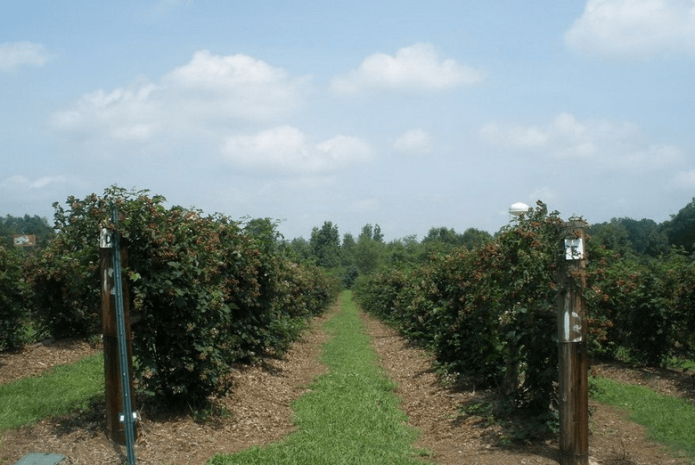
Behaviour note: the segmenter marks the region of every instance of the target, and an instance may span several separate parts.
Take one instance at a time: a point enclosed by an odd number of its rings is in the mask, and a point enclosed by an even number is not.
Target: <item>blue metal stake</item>
[[[134,426],[135,420],[132,408],[130,390],[129,363],[127,350],[126,335],[121,266],[120,241],[118,233],[114,230],[113,237],[112,259],[114,270],[114,281],[116,312],[117,336],[119,356],[119,365],[122,396],[123,412],[121,417],[125,428],[125,437],[128,465],[136,465],[136,458],[134,448]],[[112,221],[115,227],[118,222],[118,211],[114,205],[112,212]]]

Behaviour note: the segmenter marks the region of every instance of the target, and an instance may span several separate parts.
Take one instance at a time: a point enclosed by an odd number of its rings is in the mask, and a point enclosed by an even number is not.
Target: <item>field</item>
[[[276,442],[298,429],[293,423],[292,401],[318,387],[312,381],[329,369],[319,361],[323,348],[330,336],[326,332],[326,323],[342,310],[337,305],[330,313],[312,320],[311,328],[300,342],[296,343],[283,359],[266,361],[256,366],[237,367],[234,372],[234,391],[228,398],[217,399],[215,412],[197,412],[184,408],[176,414],[166,413],[147,403],[138,408],[142,416],[136,450],[139,464],[202,464],[218,453],[226,454]],[[407,416],[409,425],[421,432],[413,447],[413,460],[442,464],[557,464],[557,442],[551,439],[522,442],[512,440],[510,430],[489,418],[461,413],[463,405],[486,399],[488,393],[465,386],[446,385],[433,371],[431,357],[408,343],[391,329],[367,315],[360,314],[361,328],[368,336],[377,359],[387,375],[398,387],[392,392],[400,399],[400,408]],[[11,465],[26,453],[39,451],[66,454],[71,464],[97,464],[120,463],[119,453],[105,438],[102,402],[96,402],[90,407],[63,417],[46,419],[32,425],[0,432],[0,465]],[[644,428],[628,420],[627,414],[592,400],[590,455],[597,464],[689,464],[691,459],[675,458],[663,446],[650,441]],[[50,370],[53,365],[68,363],[94,353],[99,350],[79,342],[29,346],[19,354],[0,354],[0,383],[4,384],[19,378]],[[646,385],[661,393],[692,400],[695,396],[695,382],[690,374],[671,370],[635,369],[615,364],[606,365],[594,364],[591,374],[634,384]]]

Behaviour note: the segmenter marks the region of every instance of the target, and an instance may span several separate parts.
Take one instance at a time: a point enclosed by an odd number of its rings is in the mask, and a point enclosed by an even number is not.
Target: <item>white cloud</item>
[[[70,109],[59,112],[52,116],[51,121],[54,127],[61,130],[89,135],[93,137],[104,137],[120,140],[128,140],[141,141],[149,139],[161,128],[167,118],[161,111],[156,95],[159,89],[155,85],[147,83],[139,83],[128,88],[118,88],[110,92],[100,90],[86,94]]]
[[[195,53],[190,62],[173,70],[156,83],[141,81],[109,91],[100,90],[86,94],[71,108],[54,114],[52,124],[58,129],[83,135],[123,141],[147,141],[158,135],[177,136],[200,133],[216,133],[233,123],[246,122],[271,122],[283,117],[297,109],[302,103],[303,81],[290,79],[284,70],[272,66],[260,60],[241,54],[226,56],[214,55],[207,51],[200,51]]]
[[[42,189],[50,185],[63,184],[66,182],[65,178],[61,176],[55,176],[51,177],[47,176],[42,177],[32,180],[24,176],[19,175],[15,175],[0,181],[0,187],[9,190],[37,190]]]
[[[577,19],[565,36],[565,42],[572,49],[578,52],[610,58],[615,57],[642,58],[660,54],[683,53],[695,55],[695,3],[691,0],[588,0],[583,15]]]
[[[380,53],[376,53],[366,58],[358,68],[343,76],[335,78],[332,83],[333,90],[339,93],[356,93],[364,90],[377,89],[416,90],[443,90],[463,85],[472,85],[481,82],[484,78],[484,74],[480,71],[458,63],[452,59],[441,59],[433,46],[429,44],[419,43],[408,47],[402,48],[393,56]]]
[[[433,141],[430,134],[421,129],[415,129],[408,131],[400,136],[394,141],[393,146],[395,150],[408,154],[424,154],[432,151]]]
[[[540,147],[546,145],[549,135],[538,128],[517,126],[509,128],[503,128],[494,122],[485,126],[481,130],[481,135],[486,139],[500,143],[504,145],[520,147]]]
[[[322,142],[313,142],[305,133],[291,126],[280,126],[251,135],[246,134],[229,136],[224,139],[221,148],[223,156],[237,166],[253,170],[310,174],[330,173],[354,164],[366,161],[372,158],[373,150],[367,143],[357,138],[339,135]]]
[[[0,72],[7,72],[15,70],[23,66],[43,66],[51,57],[51,55],[42,44],[32,43],[33,42],[21,41],[23,42],[0,43]]]
[[[491,143],[513,149],[530,150],[562,160],[575,160],[582,163],[593,163],[598,167],[614,170],[647,171],[675,165],[685,157],[681,148],[670,145],[652,144],[647,141],[637,126],[628,122],[618,123],[601,119],[581,121],[571,114],[561,113],[555,117],[551,123],[543,126],[513,126],[494,123],[484,126],[480,131],[481,137]]]

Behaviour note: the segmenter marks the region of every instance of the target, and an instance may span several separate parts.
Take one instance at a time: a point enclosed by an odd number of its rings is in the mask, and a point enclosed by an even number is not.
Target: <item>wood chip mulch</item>
[[[41,343],[29,345],[17,352],[0,352],[0,384],[2,384],[22,378],[38,375],[55,366],[72,363],[101,351],[101,347],[91,345],[83,340],[66,340],[56,341],[48,340]]]
[[[280,360],[268,360],[259,366],[241,367],[234,372],[233,394],[216,402],[228,414],[203,422],[194,422],[192,412],[164,415],[147,404],[137,406],[142,416],[136,448],[138,463],[144,465],[172,465],[203,464],[216,453],[228,453],[277,441],[293,431],[291,402],[307,391],[312,381],[326,369],[318,362],[322,345],[328,337],[319,329],[330,314],[314,320],[310,331]],[[518,445],[503,445],[504,431],[498,425],[486,425],[480,418],[458,414],[460,406],[486,393],[445,387],[432,369],[432,358],[425,352],[412,346],[388,327],[368,316],[363,316],[363,321],[374,340],[374,347],[386,371],[399,386],[396,393],[402,400],[401,407],[408,416],[411,424],[422,432],[416,446],[427,450],[433,455],[422,462],[439,464],[534,465],[558,464],[557,441],[550,440]],[[123,462],[123,451],[108,442],[104,429],[103,406],[65,418],[45,420],[37,424],[0,433],[0,465],[11,465],[30,452],[60,453],[68,457],[68,464],[118,464]],[[672,456],[661,446],[646,440],[644,428],[629,421],[624,413],[592,402],[590,447],[591,465],[682,465],[690,462]],[[84,342],[33,345],[20,354],[0,354],[0,383],[37,373],[57,364],[72,362],[97,350]],[[668,373],[658,374],[612,365],[593,366],[597,374],[627,381],[649,384],[662,392],[693,399],[690,374]]]
[[[487,393],[442,386],[441,380],[432,368],[433,359],[426,352],[411,345],[392,329],[368,316],[363,316],[363,320],[374,340],[374,346],[386,370],[399,387],[397,393],[403,400],[401,407],[410,419],[410,424],[423,432],[416,446],[429,450],[433,455],[432,462],[443,465],[465,464],[498,465],[557,465],[560,460],[557,441],[553,440],[516,445],[503,445],[504,430],[496,425],[485,425],[479,417],[458,414],[460,406],[477,399],[482,400]],[[591,401],[589,452],[591,464],[616,465],[661,465],[690,464],[688,460],[673,457],[663,446],[645,439],[646,433],[643,427],[629,421],[625,413]],[[671,377],[661,376],[662,383],[658,383],[659,378],[639,375],[640,379],[648,379],[662,392],[695,399],[686,388],[693,379],[672,373]],[[601,367],[599,374],[626,382],[634,381],[634,371],[626,367]]]
[[[136,406],[141,416],[135,449],[138,465],[176,465],[203,464],[217,453],[229,453],[278,441],[294,430],[291,402],[307,391],[312,381],[326,369],[318,361],[326,337],[319,327],[331,314],[315,319],[301,341],[295,343],[283,359],[266,360],[259,366],[238,367],[233,374],[233,391],[228,398],[218,399],[216,403],[226,413],[221,416],[212,416],[206,422],[196,422],[190,411],[175,415],[163,415],[159,412],[148,410],[148,404]],[[37,424],[0,433],[0,465],[13,464],[26,454],[34,452],[57,453],[67,457],[67,465],[120,464],[124,462],[124,449],[113,445],[106,437],[103,403],[88,412],[82,412],[71,417],[45,420]],[[15,360],[0,368],[4,372],[5,366],[19,366],[22,362]],[[34,359],[30,354],[27,360]]]

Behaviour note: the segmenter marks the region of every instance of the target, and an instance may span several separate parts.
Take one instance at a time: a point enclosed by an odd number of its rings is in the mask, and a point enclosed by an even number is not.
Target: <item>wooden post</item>
[[[583,296],[583,292],[586,282],[584,271],[586,263],[585,240],[585,231],[587,224],[582,220],[571,220],[564,225],[561,241],[562,252],[557,271],[558,297],[557,307],[558,317],[559,383],[559,404],[560,430],[559,445],[562,465],[588,465],[588,367],[586,314]]]
[[[101,230],[100,246],[100,255],[102,311],[105,373],[106,415],[106,420],[108,435],[113,442],[125,446],[125,426],[120,420],[120,413],[124,411],[123,407],[121,382],[119,374],[119,357],[116,316],[116,299],[114,285],[114,271],[112,255],[113,240],[111,231],[105,229]],[[132,338],[130,326],[130,317],[128,291],[127,283],[123,280],[123,298],[128,356],[129,362],[132,360]],[[128,370],[130,374],[130,400],[134,399],[134,391],[132,371],[132,365],[129,363]],[[121,243],[121,261],[124,267],[127,263],[126,248]]]

